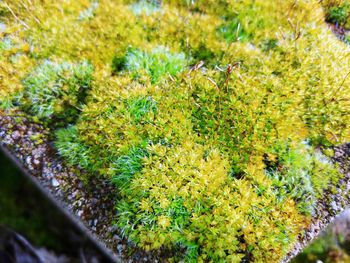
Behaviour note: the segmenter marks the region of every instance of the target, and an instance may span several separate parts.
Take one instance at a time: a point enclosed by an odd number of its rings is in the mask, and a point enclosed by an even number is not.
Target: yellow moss
[[[333,145],[350,141],[349,48],[332,34],[324,23],[325,16],[321,7],[342,6],[344,2],[278,0],[162,1],[161,7],[144,1],[135,6],[135,1],[100,0],[97,4],[87,0],[32,0],[30,6],[24,0],[1,1],[0,6],[6,31],[1,34],[1,40],[11,39],[13,46],[0,51],[0,96],[2,105],[16,103],[20,109],[26,110],[20,99],[23,81],[33,68],[45,61],[87,61],[94,66],[94,79],[85,99],[76,107],[79,114],[77,121],[69,121],[72,126],[58,132],[56,144],[59,151],[70,163],[79,165],[95,175],[107,176],[116,183],[119,196],[116,219],[122,232],[138,245],[148,250],[157,249],[163,246],[175,249],[180,246],[186,250],[185,260],[191,262],[239,262],[243,257],[254,262],[278,261],[284,256],[310,221],[314,201],[322,196],[325,189],[341,177],[338,173],[304,144]],[[158,56],[148,55],[155,51],[168,53]],[[71,95],[68,90],[64,90],[63,101]],[[178,63],[184,68],[177,71]],[[162,77],[158,77],[160,66]],[[132,52],[142,55],[131,56]]]

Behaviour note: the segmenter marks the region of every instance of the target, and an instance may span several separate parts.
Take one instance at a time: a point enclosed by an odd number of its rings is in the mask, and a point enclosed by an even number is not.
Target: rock
[[[12,138],[15,140],[19,139],[21,136],[20,132],[16,130],[16,132],[15,130],[12,134]]]
[[[123,245],[119,244],[118,246],[117,244],[117,250],[119,254],[122,254],[123,249]]]
[[[58,179],[52,178],[51,180],[51,184],[53,187],[57,187],[61,184],[56,180]]]

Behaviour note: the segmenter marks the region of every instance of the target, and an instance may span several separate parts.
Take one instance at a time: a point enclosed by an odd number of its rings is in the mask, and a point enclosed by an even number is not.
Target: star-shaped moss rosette
[[[331,32],[325,21],[346,25],[348,2],[295,0],[189,1],[106,1],[3,0],[0,4],[0,117],[2,142],[41,180],[51,180],[55,195],[59,190],[59,196],[117,255],[137,261],[141,258],[193,262],[276,262],[289,259],[347,203],[346,146],[339,146],[350,141],[350,49]]]

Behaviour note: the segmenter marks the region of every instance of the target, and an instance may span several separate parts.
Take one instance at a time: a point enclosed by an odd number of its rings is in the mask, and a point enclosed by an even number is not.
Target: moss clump
[[[130,6],[130,8],[135,15],[140,15],[144,14],[145,15],[149,15],[160,11],[160,9],[157,3],[157,1],[153,1],[141,0],[141,1],[134,3]]]
[[[347,28],[349,27],[350,11],[350,2],[347,0],[327,0],[322,2],[325,9],[326,16],[326,20],[327,22],[336,24]]]
[[[98,8],[98,2],[92,2],[90,6],[86,9],[82,11],[79,15],[78,19],[81,20],[90,20],[94,17],[96,13],[96,9]]]
[[[322,196],[322,192],[333,179],[333,178],[337,178],[337,171],[336,169],[327,157],[318,151],[316,152],[305,143],[296,148],[291,147],[287,144],[279,145],[275,145],[266,156],[267,166],[266,172],[268,177],[271,178],[273,186],[276,192],[277,199],[282,200],[287,197],[289,197],[296,201],[299,211],[304,214],[312,214],[316,208],[316,200]]]
[[[28,48],[26,52],[4,49],[1,70],[7,82],[3,94],[19,104],[12,105],[3,100],[3,104],[23,110],[37,116],[54,131],[55,127],[49,120],[59,118],[67,128],[56,131],[55,145],[59,152],[70,164],[79,166],[90,173],[85,179],[88,184],[90,176],[103,176],[115,182],[117,194],[115,221],[122,233],[140,247],[149,250],[163,247],[185,251],[183,258],[189,262],[217,261],[224,262],[255,261],[253,262],[280,261],[312,219],[315,201],[323,197],[325,190],[341,178],[333,164],[326,161],[315,149],[347,142],[350,138],[349,91],[350,84],[347,46],[337,40],[325,26],[325,16],[320,3],[305,1],[225,1],[166,1],[160,5],[153,1],[120,1],[104,0],[92,11],[91,1],[55,1],[35,2],[33,9],[23,7],[21,0],[8,4],[19,20],[7,13],[4,18],[7,27],[3,37],[10,37]],[[90,61],[81,63],[40,62],[44,61]],[[7,65],[21,73],[15,76],[7,69]],[[21,52],[20,61],[10,57]],[[33,71],[23,65],[38,65]]]
[[[227,42],[230,43],[237,41],[249,41],[251,38],[250,34],[243,28],[241,23],[238,18],[234,17],[236,18],[229,19],[221,26],[219,27],[218,31]]]
[[[131,100],[127,102],[128,106],[127,105],[128,111],[128,112],[136,122],[140,122],[148,113],[152,111],[154,113],[156,110],[156,102],[151,98],[153,97],[139,97],[141,98],[136,98]]]
[[[167,75],[174,76],[179,72],[183,70],[187,63],[185,55],[182,53],[176,54],[172,53],[165,47],[160,46],[153,49],[149,52],[142,51],[135,49],[129,49],[126,56],[126,60],[125,64],[127,69],[136,77],[140,77],[143,73],[147,74],[150,78],[152,83],[159,81],[163,77]]]
[[[22,104],[33,114],[43,119],[49,119],[54,117],[63,118],[68,122],[76,115],[83,100],[87,89],[91,87],[93,69],[92,65],[87,62],[83,62],[78,64],[65,63],[57,63],[49,61],[45,61],[26,77],[23,82],[24,90]]]

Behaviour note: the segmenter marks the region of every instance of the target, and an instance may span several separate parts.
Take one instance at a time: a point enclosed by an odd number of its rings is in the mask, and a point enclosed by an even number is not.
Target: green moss
[[[64,62],[59,64],[51,61],[45,61],[34,70],[23,82],[24,88],[23,103],[29,110],[33,114],[40,118],[47,119],[55,117],[58,118],[63,118],[68,121],[77,114],[81,105],[86,89],[91,87],[93,69],[92,65],[86,62],[83,62],[79,64],[73,64]]]
[[[294,150],[287,146],[283,146],[281,147],[276,147],[273,152],[277,157],[276,163],[267,169],[267,176],[272,179],[274,190],[275,188],[277,200],[281,201],[286,198],[292,198],[296,201],[299,211],[304,214],[311,214],[314,212],[316,201],[316,195],[315,191],[317,191],[311,181],[312,175],[313,160],[306,149],[302,147],[298,150]]]
[[[175,53],[171,53],[166,47],[160,46],[153,49],[149,52],[141,51],[137,49],[129,49],[126,56],[126,67],[136,78],[141,76],[143,72],[147,74],[150,78],[152,83],[156,83],[163,77],[168,76],[166,75],[175,76],[179,72],[184,70],[187,63],[185,55],[182,53],[177,54]]]
[[[77,165],[84,169],[88,170],[92,170],[91,166],[92,160],[88,157],[90,156],[88,148],[80,141],[77,128],[75,126],[71,126],[65,129],[61,129],[56,132],[56,139],[55,146],[60,154],[60,155],[68,159],[71,165]]]
[[[233,43],[231,42],[241,41],[243,42],[248,41],[251,39],[251,35],[244,29],[241,23],[238,18],[231,18],[233,19],[228,19],[225,23],[218,28],[218,31],[221,36],[228,42],[226,43]]]
[[[0,51],[8,50],[12,47],[12,43],[10,38],[5,38],[1,40],[0,43]]]
[[[133,148],[125,155],[120,156],[113,164],[113,169],[116,175],[112,179],[112,180],[124,194],[125,194],[134,175],[142,170],[142,159],[147,156],[147,151],[143,148]]]
[[[157,108],[156,103],[152,98],[153,97],[139,97],[141,98],[136,98],[131,100],[127,102],[127,105],[128,111],[132,118],[137,122],[141,121],[149,112],[151,112],[155,113],[155,112]]]
[[[112,62],[112,73],[115,74],[125,69],[126,65],[126,60],[125,56],[114,56]]]
[[[141,14],[151,15],[151,14],[159,12],[160,10],[159,6],[157,5],[157,1],[154,1],[142,0],[140,1],[135,3],[130,6],[130,8],[135,15],[143,15]]]
[[[350,2],[347,0],[323,0],[322,3],[325,13],[326,20],[328,23],[332,23],[338,25],[336,26],[342,27],[349,28],[350,14]]]
[[[331,7],[328,11],[328,13],[326,19],[328,22],[336,24],[343,25],[345,24],[348,18],[350,9],[349,10],[349,6],[345,5],[341,6],[337,6]]]
[[[99,3],[97,2],[92,2],[90,6],[86,9],[82,11],[79,15],[79,20],[89,20],[93,18],[95,16],[96,10],[98,7]]]
[[[191,51],[191,57],[197,61],[203,61],[209,65],[214,64],[214,65],[218,63],[218,57],[213,51],[208,48],[207,48],[205,44],[201,43],[198,48],[193,48]]]

